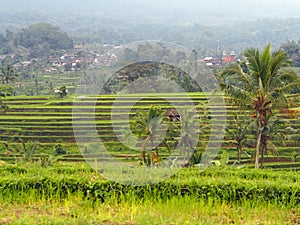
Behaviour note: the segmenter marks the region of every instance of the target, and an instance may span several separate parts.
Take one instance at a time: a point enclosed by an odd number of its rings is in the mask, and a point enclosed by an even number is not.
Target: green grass
[[[156,202],[148,201],[141,204],[139,201],[118,203],[114,201],[107,203],[93,203],[84,201],[78,196],[74,196],[64,201],[54,201],[49,204],[49,202],[41,200],[27,204],[12,204],[0,203],[0,223],[7,224],[108,224],[122,224],[126,225],[139,224],[151,225],[156,224],[173,224],[188,225],[193,224],[197,225],[246,224],[252,225],[263,224],[296,224],[300,221],[299,217],[300,213],[299,210],[294,210],[275,207],[271,205],[251,206],[233,206],[229,204],[221,204],[203,201],[191,198],[185,198],[179,199],[175,198],[162,202]]]
[[[43,168],[36,164],[4,165],[0,167],[0,224],[150,224],[232,224],[298,224],[300,220],[300,188],[299,184],[300,178],[299,173],[287,171],[277,171],[269,170],[259,171],[251,169],[209,168],[202,172],[195,168],[191,169],[183,169],[169,179],[160,183],[143,186],[134,186],[122,185],[103,179],[101,175],[97,173],[84,163],[57,163],[51,167]]]

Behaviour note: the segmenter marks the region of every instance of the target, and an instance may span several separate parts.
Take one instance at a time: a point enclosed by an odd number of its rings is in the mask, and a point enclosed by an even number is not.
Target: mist
[[[0,1],[0,12],[11,13],[22,11],[37,10],[42,13],[57,13],[65,15],[77,13],[101,14],[105,14],[112,15],[116,17],[125,16],[129,20],[139,20],[135,22],[175,22],[202,20],[210,18],[217,19],[221,21],[230,19],[245,20],[269,17],[270,18],[285,18],[289,17],[299,18],[300,2],[293,0],[265,0],[261,1],[257,0],[244,1],[238,0],[212,0],[208,1],[190,0],[178,0],[174,1],[162,0],[78,0],[63,0],[65,1],[54,0],[50,1],[46,0],[10,0],[10,1]]]

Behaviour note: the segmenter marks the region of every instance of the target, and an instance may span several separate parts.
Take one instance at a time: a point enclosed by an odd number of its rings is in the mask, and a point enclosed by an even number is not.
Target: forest
[[[35,0],[24,3],[15,0],[2,3],[0,23],[0,32],[4,35],[9,31],[18,32],[38,22],[49,23],[59,27],[71,37],[75,43],[95,43],[119,45],[140,40],[159,40],[173,42],[191,49],[195,49],[203,56],[221,54],[224,50],[229,51],[233,50],[239,53],[249,46],[262,48],[269,42],[276,48],[289,40],[298,40],[300,35],[299,18],[291,17],[293,11],[284,14],[284,6],[280,13],[281,17],[271,14],[278,11],[272,11],[272,7],[277,7],[260,2],[260,10],[267,9],[264,17],[258,16],[259,12],[251,12],[245,7],[238,11],[234,8],[242,4],[235,0],[235,4],[223,4],[224,8],[217,10],[208,3],[202,6],[193,12],[188,4],[182,7],[183,12],[177,12],[164,1],[154,7],[147,1],[138,5],[115,0],[116,7],[105,1],[98,2],[90,0],[82,6],[79,1],[64,1],[64,3],[53,1],[49,3],[42,1],[37,4]],[[143,7],[149,9],[148,13],[143,13]],[[17,4],[24,7],[13,8]]]

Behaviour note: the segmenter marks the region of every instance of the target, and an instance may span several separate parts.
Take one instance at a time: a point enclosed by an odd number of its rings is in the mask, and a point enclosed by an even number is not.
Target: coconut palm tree
[[[235,145],[237,152],[237,160],[238,164],[240,162],[242,153],[246,154],[249,158],[251,156],[244,150],[244,146],[249,147],[252,140],[249,136],[249,129],[250,123],[245,121],[244,118],[242,119],[237,115],[235,115],[233,119],[230,121],[232,126],[234,127],[230,128],[226,127],[226,132],[230,140],[225,143],[227,143]]]
[[[9,109],[7,105],[0,99],[0,114],[3,113],[4,113]]]
[[[178,125],[174,124],[175,128],[181,132],[180,137],[178,137],[177,149],[180,149],[180,154],[185,156],[186,154],[186,159],[184,159],[184,166],[189,163],[190,157],[191,157],[190,153],[194,153],[194,150],[197,145],[199,140],[200,128],[200,119],[198,114],[192,109],[184,109],[180,114],[180,124]]]
[[[1,68],[0,79],[1,83],[5,86],[5,91],[4,96],[7,96],[7,87],[10,82],[15,82],[18,76],[15,71],[11,64],[7,63],[6,65]]]
[[[259,156],[261,145],[263,130],[267,125],[267,115],[272,113],[272,109],[286,105],[289,103],[288,99],[291,95],[287,96],[286,94],[290,94],[295,88],[300,86],[299,78],[293,70],[289,69],[282,69],[291,63],[285,52],[279,50],[272,53],[270,49],[270,45],[269,43],[261,54],[258,49],[252,48],[247,49],[243,54],[247,62],[247,69],[243,68],[238,64],[232,64],[225,68],[221,73],[221,80],[223,89],[225,93],[231,96],[233,100],[242,108],[251,108],[255,111],[253,116],[257,119],[257,130],[255,154],[255,168],[259,168]]]
[[[140,137],[144,137],[142,145],[142,150],[141,154],[142,160],[145,165],[146,161],[146,151],[147,145],[150,141],[150,166],[152,166],[152,161],[151,152],[154,146],[155,137],[158,133],[158,129],[160,129],[163,124],[163,118],[162,116],[163,112],[159,107],[155,106],[151,106],[148,111],[142,110],[138,111],[137,115],[136,115],[134,123],[134,130],[139,136]]]
[[[279,155],[277,151],[277,146],[285,146],[286,142],[286,139],[285,134],[289,132],[289,127],[285,128],[286,124],[286,121],[277,118],[276,116],[272,115],[267,115],[266,120],[266,124],[263,128],[261,138],[261,154],[260,167],[263,168],[264,158],[267,153],[268,155],[268,150],[269,150],[275,155]],[[256,123],[252,123],[252,130],[257,130],[257,125]]]
[[[281,145],[285,146],[286,140],[285,136],[282,130],[281,129],[285,124],[286,123],[282,120],[277,119],[275,116],[271,115],[267,117],[267,124],[264,128],[262,135],[261,142],[262,147],[261,154],[261,167],[263,167],[264,159],[264,155],[268,153],[268,150],[271,150],[272,153],[278,155],[276,148],[277,145]]]

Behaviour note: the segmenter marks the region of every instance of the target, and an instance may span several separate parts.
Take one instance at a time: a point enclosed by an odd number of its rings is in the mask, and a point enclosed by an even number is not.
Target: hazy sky
[[[215,0],[134,0],[50,0],[0,0],[0,9],[5,11],[18,10],[28,10],[33,8],[42,10],[47,12],[60,12],[64,11],[69,12],[85,12],[89,11],[92,13],[114,13],[122,12],[129,15],[159,16],[174,17],[199,17],[203,16],[208,17],[243,18],[272,17],[300,17],[300,0]]]
[[[296,0],[207,0],[178,0],[174,1],[166,0],[132,0],[132,2],[140,2],[139,4],[143,7],[150,9],[154,9],[157,7],[166,11],[171,11],[173,10],[179,12],[181,11],[187,14],[191,13],[193,15],[204,13],[210,14],[211,16],[223,14],[227,16],[231,16],[233,17],[238,16],[242,14],[246,14],[250,16],[259,16],[264,17],[268,16],[279,17],[300,17],[300,1]]]

